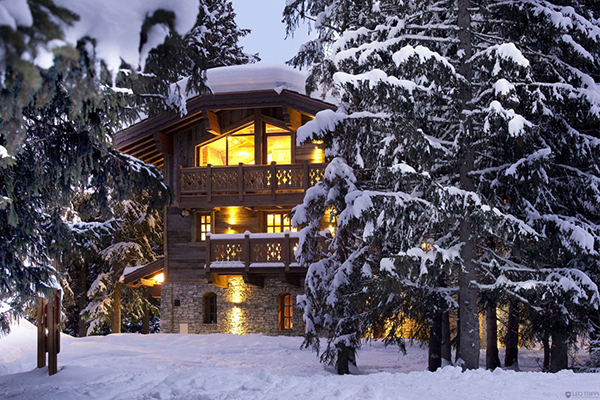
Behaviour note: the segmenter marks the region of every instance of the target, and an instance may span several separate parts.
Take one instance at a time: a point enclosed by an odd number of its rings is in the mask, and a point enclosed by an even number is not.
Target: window
[[[203,322],[209,324],[217,324],[217,298],[216,294],[212,292],[207,292],[203,297]]]
[[[254,164],[255,151],[254,142],[254,125],[250,125],[231,134],[213,141],[205,145],[200,145],[196,147],[196,166],[205,166],[209,164],[216,166],[246,164]]]
[[[288,293],[284,293],[279,296],[279,330],[292,330],[292,318],[293,308],[292,295]]]
[[[213,221],[212,214],[204,214],[196,213],[196,241],[205,241],[208,233],[212,233],[212,225]]]
[[[275,162],[279,164],[292,164],[292,138],[291,133],[289,130],[271,125],[266,123],[265,127],[267,152],[266,150],[267,158],[267,163]]]
[[[275,213],[270,213],[266,214],[266,233],[280,233],[286,231],[295,232],[298,230],[292,227],[291,219],[289,217],[287,212],[279,212]]]

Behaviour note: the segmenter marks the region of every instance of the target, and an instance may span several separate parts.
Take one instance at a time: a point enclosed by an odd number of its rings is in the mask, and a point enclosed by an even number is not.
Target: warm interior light
[[[159,284],[162,284],[164,282],[164,273],[160,273],[157,275],[153,277],[155,284],[161,285]]]
[[[267,136],[267,162],[270,163],[274,161],[278,164],[291,164],[291,150],[292,146],[291,141],[291,135],[284,135],[280,136]]]
[[[242,309],[236,306],[231,309],[228,314],[229,326],[228,333],[238,335],[242,335],[246,333],[245,324],[245,317],[244,313]]]
[[[228,279],[228,283],[227,292],[229,301],[235,304],[239,304],[245,301],[246,296],[245,289],[245,285],[242,277],[236,276],[230,276]]]
[[[433,248],[434,241],[430,238],[426,238],[428,239],[424,239],[421,244],[421,249],[426,253],[432,250]]]

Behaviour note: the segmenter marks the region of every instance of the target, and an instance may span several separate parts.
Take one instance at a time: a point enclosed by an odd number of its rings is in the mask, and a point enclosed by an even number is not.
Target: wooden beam
[[[280,271],[279,275],[281,283],[288,284],[288,285],[296,287],[300,287],[300,276],[296,274],[291,274],[284,271]]]
[[[211,284],[214,286],[221,288],[227,288],[228,286],[228,277],[225,275],[220,275],[216,273],[210,273],[209,277],[207,279],[209,284]]]
[[[215,112],[207,110],[203,110],[202,115],[206,131],[214,135],[221,135],[221,129],[219,117]]]
[[[261,276],[246,272],[243,272],[242,276],[244,281],[244,283],[258,287],[264,287],[264,278]]]
[[[297,130],[302,124],[302,114],[298,111],[297,110],[287,106],[287,110],[289,115],[290,123],[288,126],[290,126],[292,130],[297,131]]]
[[[288,128],[292,128],[292,126],[289,112],[288,111],[288,110],[292,110],[288,107],[282,106],[284,107],[281,107],[283,113],[284,121],[286,125]]]
[[[164,154],[173,155],[173,139],[172,137],[160,132],[155,132],[153,136],[154,136],[154,140],[159,151]]]

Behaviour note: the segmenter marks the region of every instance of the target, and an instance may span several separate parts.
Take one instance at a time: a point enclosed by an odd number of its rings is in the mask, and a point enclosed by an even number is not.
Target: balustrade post
[[[206,245],[206,249],[205,253],[206,261],[205,267],[207,274],[210,273],[211,257],[212,257],[211,250],[211,234],[209,231],[206,235],[206,239],[205,241]]]
[[[209,202],[210,203],[212,199],[212,169],[211,164],[208,164],[207,167],[207,202]]]
[[[284,263],[286,273],[287,272],[289,272],[290,258],[290,238],[289,231],[286,230],[284,236],[284,242],[282,248],[282,252],[283,252],[282,256]]]
[[[180,163],[179,168],[179,187],[177,191],[177,205],[179,205],[181,200],[181,192],[183,189],[183,170],[182,172],[183,167]]]
[[[243,167],[243,163],[239,163],[238,168],[238,197],[240,202],[243,201],[244,196],[243,194],[244,186]]]
[[[276,162],[273,161],[271,164],[271,196],[272,200],[276,200],[277,177]]]
[[[244,262],[245,270],[247,272],[249,272],[250,260],[250,234],[247,230],[244,235],[244,241],[242,251],[242,258]]]
[[[309,165],[307,160],[304,160],[303,165],[303,189],[305,193],[309,187],[310,183],[309,170]]]

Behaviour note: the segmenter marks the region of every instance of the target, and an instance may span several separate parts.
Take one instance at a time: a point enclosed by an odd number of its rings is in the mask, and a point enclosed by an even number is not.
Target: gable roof
[[[336,108],[333,104],[305,95],[304,87],[306,74],[286,66],[263,64],[246,65],[215,68],[207,71],[208,83],[214,94],[202,95],[190,94],[186,102],[187,114],[182,116],[175,112],[168,112],[142,121],[118,133],[115,137],[114,144],[117,149],[149,163],[162,167],[165,154],[173,154],[172,142],[168,134],[175,130],[200,121],[206,117],[206,112],[237,109],[279,107],[289,107],[309,115],[313,115],[322,110]],[[175,84],[182,90],[187,82],[184,80]]]

